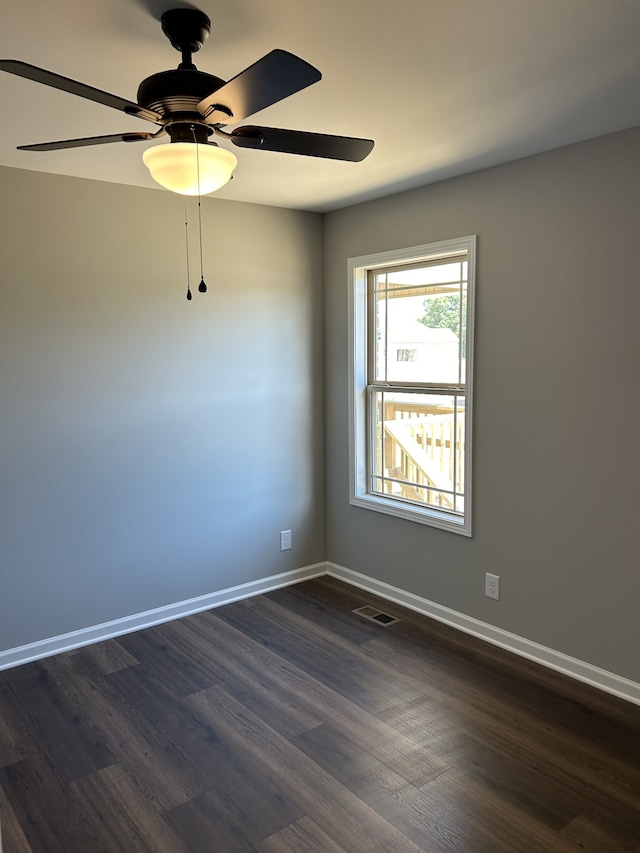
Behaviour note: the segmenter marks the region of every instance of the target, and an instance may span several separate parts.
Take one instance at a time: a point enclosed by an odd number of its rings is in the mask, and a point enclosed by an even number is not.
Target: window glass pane
[[[462,256],[458,258],[426,263],[417,267],[403,269],[387,273],[389,285],[395,287],[405,284],[418,285],[433,285],[451,283],[457,283],[462,276],[466,281],[467,275],[467,260]]]
[[[466,341],[467,263],[463,258],[453,261],[375,274],[373,278],[373,313],[372,320],[375,332],[375,362],[372,366],[373,381],[439,384],[463,383],[465,374]]]
[[[374,276],[372,307],[373,305],[373,313],[371,320],[375,337],[375,363],[372,368],[376,381],[387,381],[387,353],[388,349],[387,332],[387,276],[383,274]]]
[[[370,402],[373,424],[373,437],[371,459],[371,489],[374,493],[458,514],[464,512],[464,451],[465,396],[461,394],[449,395],[392,392],[370,389]]]

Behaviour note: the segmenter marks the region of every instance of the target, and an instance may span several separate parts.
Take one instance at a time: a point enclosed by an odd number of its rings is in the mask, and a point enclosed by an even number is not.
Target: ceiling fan
[[[154,178],[174,191],[191,194],[212,192],[228,181],[237,162],[233,154],[209,139],[215,134],[240,147],[357,162],[368,156],[374,145],[373,140],[251,125],[227,129],[257,112],[319,81],[322,73],[305,61],[286,50],[275,49],[228,81],[196,69],[191,56],[202,47],[210,32],[211,24],[208,16],[196,8],[177,8],[166,11],[161,18],[162,31],[183,57],[177,69],[152,74],[140,84],[135,103],[85,84],[18,60],[0,60],[0,70],[100,103],[157,125],[157,132],[130,132],[17,146],[22,151],[47,151],[109,143],[153,140],[168,134],[171,143],[148,148],[143,157]],[[210,163],[219,174],[211,188],[201,184]],[[196,188],[193,156],[186,148],[196,151],[198,176]],[[184,174],[177,183],[184,187],[170,186],[182,168]],[[177,165],[182,152],[189,162]]]

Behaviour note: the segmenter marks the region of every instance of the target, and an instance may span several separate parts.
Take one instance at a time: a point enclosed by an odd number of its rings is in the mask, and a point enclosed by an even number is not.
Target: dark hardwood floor
[[[640,709],[330,578],[325,577],[0,673],[0,811],[5,853],[72,853],[156,851],[163,853],[411,853],[531,851],[640,851]],[[368,603],[402,620],[384,628],[351,612]]]

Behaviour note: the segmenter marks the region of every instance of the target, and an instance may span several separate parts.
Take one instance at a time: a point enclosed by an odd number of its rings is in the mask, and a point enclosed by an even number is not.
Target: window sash
[[[455,376],[460,384],[464,378],[467,300],[469,273],[468,250],[441,255],[434,259],[423,259],[412,263],[367,270],[367,331],[368,345],[367,378],[368,384],[387,382],[394,384],[401,382],[398,364],[416,363],[418,350],[414,350],[415,358],[405,359],[393,358],[393,348],[389,336],[391,327],[398,329],[397,324],[400,319],[400,329],[406,334],[407,329],[396,313],[389,309],[395,299],[436,298],[446,296],[457,296],[459,301],[457,310],[458,320],[456,325],[457,351],[454,363],[450,352],[448,358],[434,360],[432,369],[436,371],[436,375],[426,376],[419,385],[445,384],[436,381],[438,375],[443,378],[445,373],[448,385]],[[417,346],[424,353],[428,348],[445,346],[450,349],[451,342],[421,340],[416,328],[416,338],[402,342],[393,341],[405,351],[407,346]],[[455,274],[433,276],[432,282],[424,283],[424,271],[435,270],[454,267]],[[394,282],[391,278],[399,273],[403,273],[403,280]],[[413,272],[417,280],[413,283],[409,280]]]
[[[399,400],[394,388],[369,386],[367,390],[367,416],[369,427],[367,446],[367,477],[369,490],[376,495],[392,495],[394,499],[421,508],[431,508],[463,518],[465,502],[465,452],[466,398],[463,390],[442,397],[445,406],[434,403],[431,389],[414,390],[410,396],[404,388]]]

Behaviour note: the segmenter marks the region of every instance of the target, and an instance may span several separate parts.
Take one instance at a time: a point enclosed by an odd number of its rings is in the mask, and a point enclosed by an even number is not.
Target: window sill
[[[436,509],[419,507],[406,503],[399,502],[396,498],[386,499],[380,495],[369,494],[352,495],[349,504],[362,508],[379,512],[436,528],[466,536],[471,537],[471,526],[469,518],[465,519]]]

